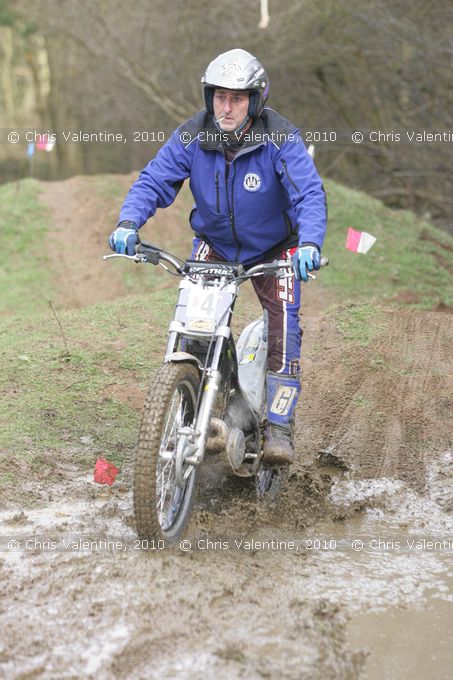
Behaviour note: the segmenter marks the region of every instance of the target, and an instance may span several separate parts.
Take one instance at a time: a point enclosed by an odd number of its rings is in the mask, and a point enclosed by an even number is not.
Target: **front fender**
[[[197,367],[201,373],[204,368],[202,364],[198,358],[191,354],[183,351],[179,351],[177,352],[173,352],[165,356],[164,361],[165,363],[174,362],[180,362],[184,361],[192,363],[197,366]]]

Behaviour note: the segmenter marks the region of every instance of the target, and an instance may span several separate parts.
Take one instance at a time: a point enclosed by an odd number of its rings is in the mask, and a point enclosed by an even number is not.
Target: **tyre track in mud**
[[[382,311],[382,330],[376,340],[367,347],[351,346],[350,342],[342,341],[334,318],[314,321],[324,338],[325,350],[316,354],[318,389],[301,413],[309,439],[320,450],[326,450],[359,478],[392,476],[402,479],[419,491],[424,490],[426,483],[425,463],[430,455],[449,447],[451,443],[452,430],[449,416],[453,392],[451,346],[453,324],[449,314],[388,309]],[[322,414],[318,421],[317,414]]]

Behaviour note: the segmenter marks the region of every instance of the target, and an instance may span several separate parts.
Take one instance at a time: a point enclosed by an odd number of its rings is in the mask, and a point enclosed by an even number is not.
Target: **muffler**
[[[232,427],[230,430],[223,420],[216,418],[212,418],[209,426],[208,435],[205,446],[205,450],[208,455],[226,454],[228,461],[234,472],[240,476],[249,476],[250,472],[242,468],[245,459],[246,451],[246,445],[244,433],[240,428]]]
[[[205,452],[210,455],[216,455],[225,451],[227,446],[229,431],[227,426],[224,421],[218,418],[211,418],[209,425],[208,435],[206,441],[205,448]]]

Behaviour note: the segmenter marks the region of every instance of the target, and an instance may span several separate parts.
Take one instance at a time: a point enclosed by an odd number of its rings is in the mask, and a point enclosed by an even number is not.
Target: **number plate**
[[[187,319],[208,320],[214,320],[215,322],[218,297],[219,290],[208,288],[203,288],[199,286],[194,286],[189,292],[186,314]]]

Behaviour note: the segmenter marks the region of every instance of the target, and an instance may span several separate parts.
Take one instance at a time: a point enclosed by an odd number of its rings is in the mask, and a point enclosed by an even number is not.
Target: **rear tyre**
[[[255,477],[255,487],[257,496],[259,500],[265,503],[271,503],[275,500],[283,485],[288,477],[289,469],[289,465],[278,467],[261,467]]]
[[[164,363],[152,383],[145,403],[135,456],[134,473],[134,509],[137,532],[141,540],[163,539],[168,543],[176,543],[183,535],[189,522],[196,491],[198,472],[198,466],[186,466],[188,475],[182,488],[177,486],[175,475],[175,460],[178,438],[177,432],[179,428],[193,424],[200,381],[198,369],[190,362]]]

